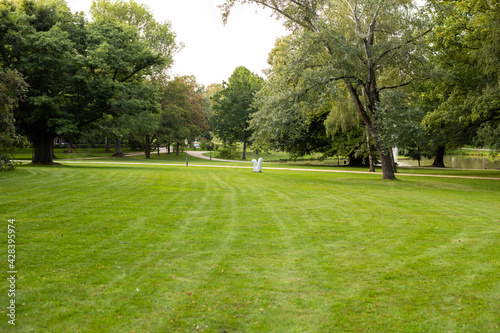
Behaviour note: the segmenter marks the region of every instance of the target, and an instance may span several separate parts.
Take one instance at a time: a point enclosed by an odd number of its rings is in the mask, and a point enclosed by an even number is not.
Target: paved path
[[[64,160],[58,161],[59,163],[80,164],[106,164],[110,165],[114,164],[125,165],[138,165],[163,166],[186,167],[181,164],[157,163],[131,162],[120,162],[112,161],[114,162],[96,161],[87,161],[83,160]],[[344,170],[318,169],[287,168],[273,167],[267,167],[263,166],[263,173],[267,170],[301,171],[306,172],[316,172],[339,173],[364,174],[377,175],[382,176],[381,172],[356,171]],[[462,179],[494,180],[500,181],[500,178],[492,177],[461,176],[455,175],[443,175],[421,174],[413,174],[397,173],[396,176],[423,177],[451,178]],[[189,167],[201,167],[224,168],[238,168],[253,169],[253,166],[229,166],[216,164],[206,165],[202,165],[190,164]],[[26,163],[26,161],[15,161],[18,162]]]
[[[268,167],[263,166],[263,171],[268,170],[304,171],[311,172],[345,173],[361,174],[382,175],[382,172],[376,172],[344,170],[318,169],[292,168]],[[66,163],[97,164],[121,164],[167,166],[183,166],[180,164],[159,163],[129,162],[121,162],[115,161],[111,162],[97,161],[83,161],[94,158],[81,158],[83,159],[67,160],[62,160],[57,162]],[[453,175],[414,174],[399,173],[398,172],[395,176],[428,177],[453,178],[464,179],[500,180],[500,178],[490,177],[463,176]],[[203,167],[226,168],[242,168],[253,169],[253,166],[230,166],[214,164],[208,165],[194,165],[190,164],[190,167]],[[210,151],[188,151],[188,155],[202,159],[210,160],[210,157],[202,155]],[[250,165],[251,161],[230,160],[212,158],[213,161],[233,162],[246,163]],[[135,152],[133,153],[128,153],[125,155],[141,155],[145,152]],[[166,148],[160,148],[160,153],[166,153]],[[28,161],[22,160],[15,161],[25,163]],[[156,151],[151,153],[156,155]]]
[[[199,158],[204,159],[210,160],[210,157],[203,155],[205,153],[209,153],[209,151],[188,151],[188,155]],[[232,160],[220,159],[212,157],[212,160],[217,161],[231,162],[246,163],[252,162],[250,161]]]
[[[209,151],[197,151],[199,150],[193,151],[189,151],[188,149],[188,155],[202,159],[210,160],[210,159],[211,158],[204,155],[202,154],[206,153],[209,153]],[[215,161],[231,162],[235,162],[240,163],[240,162],[245,163],[252,162],[250,161],[232,160],[220,159],[212,157],[211,161],[212,160]],[[144,155],[144,151],[140,152],[125,153],[125,155],[130,156],[135,156]],[[160,148],[160,153],[165,153],[167,152],[166,148]],[[157,154],[157,150],[151,152],[151,154]]]

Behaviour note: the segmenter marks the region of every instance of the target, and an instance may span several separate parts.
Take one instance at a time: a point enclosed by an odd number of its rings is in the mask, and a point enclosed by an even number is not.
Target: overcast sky
[[[177,35],[177,41],[185,44],[184,49],[175,56],[175,63],[171,70],[172,75],[194,75],[199,83],[206,85],[213,83],[221,83],[229,78],[236,67],[244,66],[258,75],[263,76],[262,70],[268,67],[267,62],[267,57],[274,45],[276,38],[289,34],[280,22],[270,16],[271,12],[252,5],[237,5],[232,11],[227,25],[223,26],[220,10],[216,7],[224,0],[136,0],[136,2],[147,5],[158,21],[170,20],[174,31]],[[73,12],[80,11],[89,12],[92,0],[66,0]]]

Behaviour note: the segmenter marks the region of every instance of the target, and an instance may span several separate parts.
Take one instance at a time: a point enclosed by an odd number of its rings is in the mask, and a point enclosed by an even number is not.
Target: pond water
[[[444,159],[444,163],[445,167],[449,168],[468,169],[500,169],[500,160],[498,159],[494,161],[490,158],[486,157],[477,157],[458,155],[445,155]],[[418,161],[409,159],[402,159],[401,156],[398,160],[398,165],[403,166],[418,166]],[[423,159],[420,163],[421,166],[432,166],[434,159]]]

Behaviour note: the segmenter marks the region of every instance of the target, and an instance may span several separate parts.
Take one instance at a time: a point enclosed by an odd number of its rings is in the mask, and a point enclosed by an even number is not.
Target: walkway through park
[[[101,161],[91,160],[94,158],[81,158],[83,159],[67,160],[59,160],[58,163],[81,164],[108,164],[131,165],[165,166],[183,166],[182,164],[164,163],[131,162],[107,161]],[[262,171],[269,170],[298,171],[311,172],[343,173],[377,175],[383,176],[381,172],[358,171],[348,170],[343,170],[299,168],[279,167],[267,167],[263,165]],[[449,178],[464,179],[495,180],[500,181],[500,177],[486,177],[470,176],[448,175],[422,174],[410,174],[398,172],[396,176],[427,177]],[[236,168],[253,169],[252,162],[250,161],[227,160],[223,159],[212,158],[213,161],[246,163],[249,166],[232,166],[216,164],[206,164],[202,165],[198,164],[190,164],[189,167],[203,167],[226,168]],[[208,153],[208,151],[188,151],[188,155],[202,159],[210,160],[210,158],[202,154]],[[128,153],[125,155],[142,155],[144,152]],[[159,153],[166,153],[166,148],[161,148]],[[26,163],[28,161],[16,160],[16,162]],[[156,153],[156,151],[151,153]]]
[[[247,163],[252,161],[233,160],[220,159],[203,155],[203,154],[208,153],[210,153],[210,151],[188,151],[188,155],[199,158],[203,159],[210,160],[229,162],[236,162]]]

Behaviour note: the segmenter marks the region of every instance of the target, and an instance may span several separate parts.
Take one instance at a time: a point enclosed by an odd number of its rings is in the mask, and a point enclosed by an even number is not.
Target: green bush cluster
[[[0,171],[6,171],[15,170],[15,169],[18,164],[17,162],[12,161],[10,156],[7,154],[0,154]]]
[[[213,142],[211,148],[210,145],[210,141],[205,140],[201,140],[200,145],[200,149],[203,150],[207,150],[205,151],[212,150],[218,150],[218,146],[215,144]]]
[[[227,148],[222,148],[218,150],[218,158],[227,159],[237,159],[239,158],[238,153],[234,150]]]

